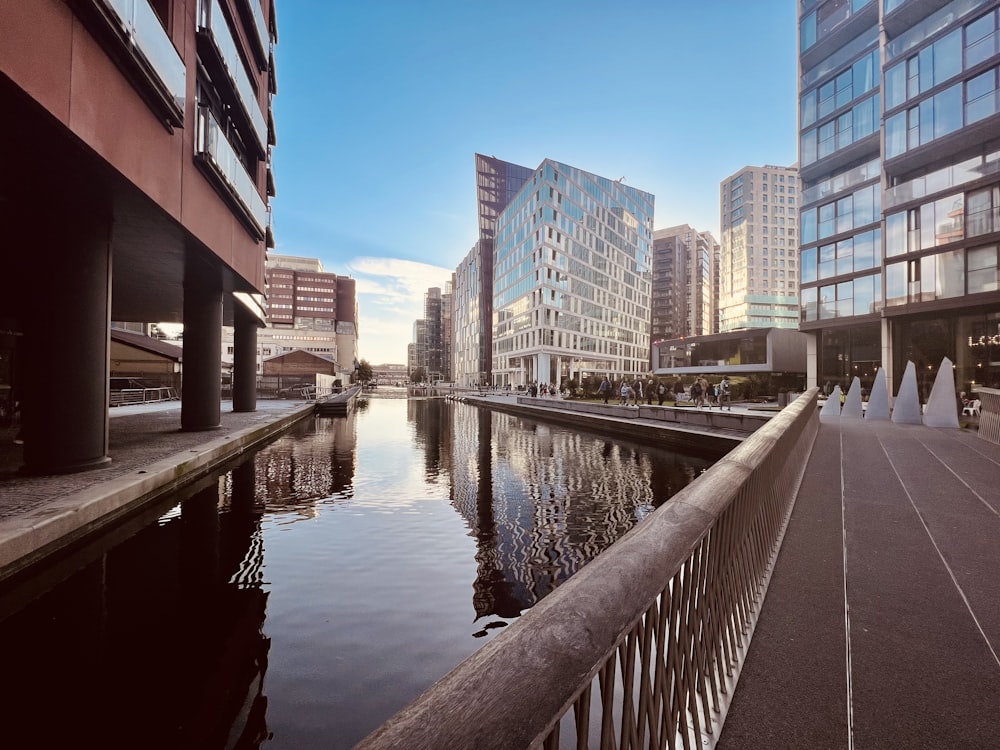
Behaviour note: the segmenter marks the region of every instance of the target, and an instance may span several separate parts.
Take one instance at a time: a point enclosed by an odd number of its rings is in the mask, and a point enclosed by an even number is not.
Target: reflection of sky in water
[[[342,420],[316,419],[316,434],[310,426],[283,438],[258,456],[257,488],[269,490],[263,524],[266,589],[270,592],[265,632],[272,640],[265,692],[269,699],[268,725],[276,735],[267,747],[350,747],[620,536],[649,511],[707,467],[709,462],[636,446],[440,400],[371,400],[368,408]],[[342,465],[331,473],[331,456]]]

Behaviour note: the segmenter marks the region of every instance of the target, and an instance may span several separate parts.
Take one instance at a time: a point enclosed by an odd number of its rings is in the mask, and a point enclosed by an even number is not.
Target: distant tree
[[[369,383],[373,378],[373,370],[370,364],[365,359],[361,359],[356,370],[356,376],[358,381],[362,383]]]
[[[417,366],[410,375],[410,382],[416,383],[425,382],[426,374],[423,368]]]

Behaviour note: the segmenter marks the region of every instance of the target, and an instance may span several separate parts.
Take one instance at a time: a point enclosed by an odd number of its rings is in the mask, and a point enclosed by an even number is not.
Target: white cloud
[[[358,257],[346,264],[348,273],[356,280],[359,315],[359,355],[371,364],[406,364],[407,345],[411,342],[414,321],[423,317],[423,299],[428,288],[437,287],[444,289],[454,269],[401,259],[370,257]]]

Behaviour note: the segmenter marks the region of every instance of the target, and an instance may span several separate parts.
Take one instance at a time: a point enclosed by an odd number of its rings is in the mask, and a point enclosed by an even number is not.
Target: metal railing
[[[142,388],[111,390],[109,394],[109,400],[110,406],[119,406],[158,402],[180,399],[174,387],[157,387],[155,388]]]
[[[793,403],[503,632],[366,738],[358,748],[547,748],[698,748],[715,745],[760,610],[780,544],[818,428],[817,389],[813,388]]]
[[[254,225],[263,237],[269,218],[268,207],[258,192],[253,179],[227,139],[223,129],[214,116],[206,106],[200,106],[198,110],[196,141],[196,151],[211,162],[232,194],[244,208]]]
[[[257,96],[256,88],[244,68],[233,33],[218,0],[202,0],[199,19],[200,30],[205,31],[212,40],[224,65],[245,114],[252,125],[257,144],[262,152],[266,152],[267,138],[267,124]]]
[[[1000,389],[986,388],[977,388],[976,394],[980,400],[980,408],[978,432],[979,437],[993,443],[1000,444]]]
[[[159,19],[146,0],[103,0],[104,4],[114,12],[128,40],[149,64],[173,99],[175,105],[183,114],[186,98],[186,66],[164,29]]]

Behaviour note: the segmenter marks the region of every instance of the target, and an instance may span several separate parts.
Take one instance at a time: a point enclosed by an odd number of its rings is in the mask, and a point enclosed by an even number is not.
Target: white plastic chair
[[[977,417],[980,416],[981,408],[981,402],[978,398],[969,402],[963,407],[962,412],[963,415],[973,416]]]

